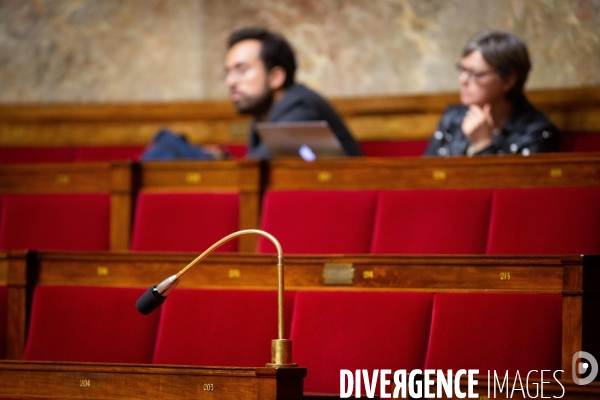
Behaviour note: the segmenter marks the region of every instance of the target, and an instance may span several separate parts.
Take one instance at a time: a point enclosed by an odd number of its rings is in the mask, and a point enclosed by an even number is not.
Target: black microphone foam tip
[[[137,300],[136,305],[137,310],[141,313],[145,315],[149,314],[161,305],[166,299],[166,297],[161,295],[155,290],[157,286],[152,286]]]

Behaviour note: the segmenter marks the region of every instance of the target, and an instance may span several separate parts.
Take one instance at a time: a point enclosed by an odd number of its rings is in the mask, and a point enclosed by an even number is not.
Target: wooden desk
[[[460,189],[548,187],[579,187],[600,186],[600,153],[547,153],[528,156],[514,155],[483,157],[460,157],[402,158],[356,158],[320,160],[310,163],[299,160],[275,160],[269,163],[267,190],[375,190],[398,189]]]
[[[283,399],[328,400],[341,398],[337,395],[303,394],[303,379],[308,371],[303,368],[283,369],[255,368],[199,367],[121,364],[55,363],[10,361],[0,361],[0,397],[41,397],[47,399],[175,399],[186,398],[211,399],[260,400]],[[600,384],[594,383],[584,386],[579,386],[566,382],[561,382],[562,387],[553,380],[544,385],[544,396],[559,398],[562,394],[564,400],[597,399],[600,392]],[[480,395],[480,399],[486,399],[488,386],[485,376],[479,376],[474,392]],[[539,380],[532,380],[529,388],[533,395],[539,386]],[[517,390],[511,398],[516,399],[530,399]],[[461,380],[461,391],[466,392],[466,380]]]
[[[303,395],[303,379],[306,375],[306,368],[247,368],[201,367],[119,364],[19,362],[15,361],[0,361],[0,397],[39,397],[48,399],[191,399],[288,400],[301,399]]]

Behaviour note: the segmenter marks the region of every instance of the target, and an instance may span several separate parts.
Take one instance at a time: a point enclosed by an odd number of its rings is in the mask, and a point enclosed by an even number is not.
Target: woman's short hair
[[[515,86],[507,93],[507,98],[511,101],[516,101],[522,97],[524,86],[531,68],[531,64],[527,48],[524,42],[510,32],[502,31],[487,31],[479,34],[472,38],[464,47],[462,56],[466,57],[474,51],[479,50],[485,60],[499,75],[503,79],[513,75],[517,76]]]

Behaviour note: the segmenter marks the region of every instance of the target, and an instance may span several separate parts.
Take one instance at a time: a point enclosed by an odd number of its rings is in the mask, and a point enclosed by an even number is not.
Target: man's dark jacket
[[[278,102],[274,104],[269,113],[267,119],[270,122],[315,121],[323,120],[328,122],[330,126],[342,145],[344,149],[349,156],[361,156],[362,152],[358,143],[352,136],[337,113],[327,101],[321,96],[315,92],[300,84],[295,84],[286,89],[283,97]],[[251,125],[248,146],[248,152],[246,157],[260,159],[271,159],[271,154],[265,144],[261,142],[260,138],[254,127],[255,121]]]

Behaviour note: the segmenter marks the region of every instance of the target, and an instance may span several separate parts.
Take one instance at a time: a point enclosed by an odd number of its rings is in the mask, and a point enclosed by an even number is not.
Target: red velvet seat
[[[160,313],[160,309],[147,316],[142,315],[136,310],[135,303],[144,290],[139,288],[90,287],[73,286],[37,286],[34,292],[28,337],[24,356],[25,360],[129,363],[151,363]]]
[[[35,163],[49,163],[72,162],[75,158],[75,148],[71,147],[0,147],[0,164],[12,164]]]
[[[296,295],[292,325],[293,359],[300,367],[307,367],[309,372],[304,382],[304,391],[311,393],[340,393],[340,370],[368,369],[371,373],[374,369],[422,369],[424,365],[430,324],[433,293],[372,292],[346,291],[298,291]],[[361,394],[366,394],[363,387]]]
[[[278,338],[277,291],[177,289],[171,293],[162,306],[162,312],[153,362],[159,364],[170,364],[216,366],[236,366],[259,367],[271,362],[271,341]],[[293,304],[293,292],[287,292],[285,298],[286,331],[289,332],[289,325]]]
[[[600,254],[600,186],[590,188],[547,188],[525,189],[496,189],[493,198],[487,249],[487,254]]]
[[[591,133],[587,134],[576,135],[574,141],[574,151],[579,152],[600,152],[600,133]]]
[[[371,191],[273,191],[264,194],[261,219],[261,228],[275,236],[281,243],[284,253],[291,254],[361,254],[369,252],[377,192]],[[258,253],[275,253],[274,245],[261,236],[258,240]]]
[[[106,193],[97,194],[10,194],[4,196],[0,229],[0,248],[5,249],[69,250],[94,251],[105,251],[109,249],[110,207],[110,195]]]
[[[570,152],[574,151],[575,142],[578,135],[579,134],[561,132],[559,147],[559,151],[562,152]]]
[[[225,144],[227,145],[222,145],[222,148],[229,154],[231,158],[236,159],[241,159],[245,157],[247,153],[247,146],[244,144]]]
[[[498,376],[503,376],[508,370],[511,377],[518,371],[523,378],[531,370],[558,370],[561,366],[562,300],[561,295],[535,294],[523,294],[455,293],[439,293],[435,295],[430,335],[425,368],[430,369],[455,370],[462,369],[479,369],[479,374],[486,375],[488,370],[495,370]]]
[[[7,286],[3,283],[0,287],[0,359],[3,359],[6,355],[6,342],[7,320],[8,296],[7,290]]]
[[[385,191],[380,193],[377,207],[371,252],[377,254],[485,254],[492,191],[488,190],[465,190],[419,190]]]
[[[94,146],[92,147],[81,147],[76,149],[75,157],[75,161],[82,162],[103,162],[125,160],[137,161],[140,159],[141,155],[145,149],[145,146]]]
[[[385,141],[364,141],[360,142],[360,146],[365,156],[372,157],[394,157],[421,156],[424,152],[428,144],[428,140],[387,140]]]
[[[154,193],[146,192],[139,195],[137,201],[133,231],[131,249],[135,251],[179,251],[202,252],[223,237],[239,230],[239,193]],[[219,247],[215,252],[237,252],[237,238]]]

